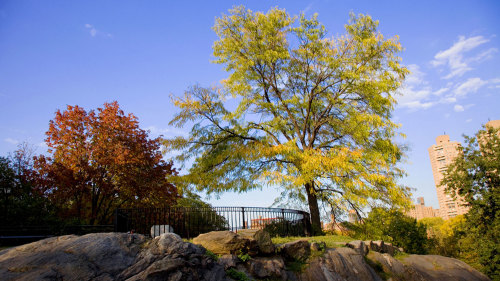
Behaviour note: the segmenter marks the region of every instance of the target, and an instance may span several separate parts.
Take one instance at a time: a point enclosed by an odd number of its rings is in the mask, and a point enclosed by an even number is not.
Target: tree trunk
[[[320,217],[319,209],[318,204],[318,200],[314,190],[314,184],[315,183],[311,182],[305,184],[305,187],[308,199],[308,203],[311,217],[312,235],[318,235],[322,233]]]

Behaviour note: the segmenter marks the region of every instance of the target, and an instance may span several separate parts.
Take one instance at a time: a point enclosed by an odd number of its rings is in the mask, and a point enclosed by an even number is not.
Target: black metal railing
[[[9,245],[18,245],[27,243],[50,237],[70,234],[81,235],[90,233],[109,232],[114,232],[114,225],[42,225],[44,226],[36,225],[20,225],[10,226],[2,225],[0,228],[0,246]]]
[[[264,229],[270,233],[272,237],[279,236],[310,236],[311,230],[309,213],[302,211],[289,209],[273,208],[245,207],[215,207],[207,208],[185,207],[171,207],[169,208],[149,208],[127,209],[119,209],[115,210],[114,224],[116,232],[132,232],[149,235],[153,238],[164,232],[173,232],[184,238],[192,238],[207,232],[221,230],[230,230],[236,232],[241,229]]]

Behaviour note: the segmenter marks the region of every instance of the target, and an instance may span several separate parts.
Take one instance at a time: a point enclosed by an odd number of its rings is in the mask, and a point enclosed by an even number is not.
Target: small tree
[[[0,225],[4,226],[35,225],[44,225],[49,224],[55,221],[54,206],[34,188],[33,173],[33,158],[34,149],[26,143],[21,143],[16,151],[8,157],[0,157]]]
[[[463,240],[464,246],[461,255],[466,262],[477,267],[484,273],[494,280],[500,280],[500,129],[485,125],[474,137],[465,136],[465,145],[459,148],[461,152],[449,166],[447,172],[440,185],[447,185],[447,191],[454,196],[458,195],[462,197],[470,208],[466,216],[467,232]]]
[[[131,114],[125,115],[116,102],[104,104],[103,108],[88,111],[78,106],[68,106],[66,111],[57,110],[54,120],[50,121],[46,142],[49,148],[50,158],[43,155],[36,157],[36,168],[38,175],[38,188],[67,214],[92,225],[96,223],[104,224],[109,223],[114,209],[120,207],[141,207],[163,206],[175,202],[177,195],[177,189],[167,181],[167,176],[175,173],[171,163],[166,163],[162,158],[159,139],[149,139],[147,132],[139,128],[137,118]]]
[[[248,10],[241,6],[230,10],[230,14],[217,18],[214,29],[219,39],[214,44],[215,62],[224,65],[229,74],[222,88],[207,89],[196,86],[189,89],[183,97],[173,101],[181,110],[170,123],[179,127],[194,121],[190,136],[166,140],[167,149],[184,151],[177,160],[193,162],[191,170],[178,181],[210,193],[230,190],[242,192],[268,185],[279,185],[307,203],[311,214],[313,230],[320,231],[320,216],[318,201],[323,200],[338,206],[347,203],[351,209],[366,206],[369,201],[375,200],[397,205],[409,205],[408,190],[396,184],[396,179],[404,173],[395,166],[403,152],[393,141],[398,125],[390,120],[395,103],[394,93],[401,85],[407,72],[396,55],[402,48],[396,38],[386,39],[377,30],[378,22],[367,16],[351,16],[345,35],[335,38],[327,38],[327,30],[318,22],[316,14],[311,18],[291,16],[283,10],[276,8],[265,14]],[[238,104],[236,110],[229,110],[224,103],[227,96],[233,96]]]
[[[406,252],[417,254],[425,254],[426,252],[428,240],[427,237],[427,230],[425,225],[420,223],[415,219],[407,216],[400,211],[393,209],[387,209],[378,207],[372,209],[367,218],[356,224],[345,223],[345,225],[353,231],[352,236],[361,239],[384,240],[385,242],[389,242],[398,247],[403,247]]]

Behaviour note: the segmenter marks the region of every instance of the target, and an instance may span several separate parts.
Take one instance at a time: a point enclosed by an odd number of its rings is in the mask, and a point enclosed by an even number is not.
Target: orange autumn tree
[[[149,139],[147,131],[140,129],[137,118],[132,114],[125,115],[116,102],[104,104],[103,108],[88,111],[78,106],[68,106],[65,111],[58,110],[54,119],[50,121],[46,141],[50,156],[39,156],[35,158],[35,166],[38,176],[38,188],[47,196],[68,216],[75,217],[81,222],[92,224],[105,224],[110,222],[114,209],[121,207],[156,207],[174,203],[178,195],[175,187],[167,181],[167,176],[176,173],[171,163],[163,162],[159,139]]]

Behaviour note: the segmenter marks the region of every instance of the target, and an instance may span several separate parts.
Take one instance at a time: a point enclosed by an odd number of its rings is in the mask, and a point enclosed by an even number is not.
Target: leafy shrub
[[[407,216],[400,211],[392,209],[379,208],[373,208],[366,219],[359,223],[347,223],[343,225],[351,230],[350,235],[354,238],[364,240],[383,240],[391,243],[395,246],[404,248],[406,252],[417,254],[426,254],[429,241],[427,237],[427,229],[425,225],[416,221],[416,219]]]
[[[271,237],[276,237],[295,236],[300,236],[305,233],[305,229],[302,221],[291,221],[280,219],[271,222],[265,225],[264,230],[268,232]]]

